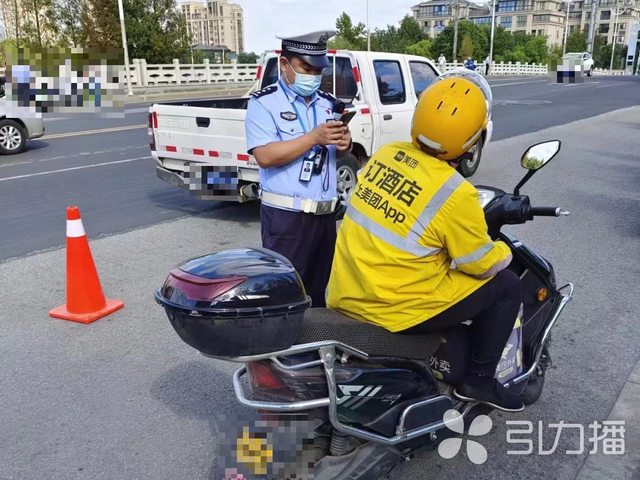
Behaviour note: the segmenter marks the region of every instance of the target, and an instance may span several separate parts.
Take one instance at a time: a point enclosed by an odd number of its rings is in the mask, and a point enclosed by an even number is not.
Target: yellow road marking
[[[107,128],[103,129],[89,130],[77,132],[62,133],[60,134],[46,135],[41,139],[43,140],[72,137],[75,136],[95,134],[114,132],[121,131],[139,129],[146,128],[148,127],[147,123],[142,125],[135,125],[119,127]]]

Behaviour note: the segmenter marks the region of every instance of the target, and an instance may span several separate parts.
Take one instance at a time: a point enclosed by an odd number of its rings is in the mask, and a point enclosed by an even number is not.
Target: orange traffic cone
[[[124,307],[123,301],[105,299],[81,219],[78,207],[73,206],[67,208],[67,290],[66,295],[67,303],[48,312],[51,317],[88,324]]]

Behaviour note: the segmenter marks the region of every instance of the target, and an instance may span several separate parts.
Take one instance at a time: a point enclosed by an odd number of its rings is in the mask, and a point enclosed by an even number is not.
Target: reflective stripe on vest
[[[350,220],[359,225],[372,235],[389,244],[401,250],[419,257],[424,257],[436,254],[442,249],[436,248],[430,248],[420,245],[416,242],[404,238],[382,226],[364,215],[356,209],[353,205],[349,205],[346,214]]]
[[[494,243],[489,239],[489,242],[472,253],[455,259],[453,259],[457,265],[462,265],[471,263],[479,261],[481,259],[495,247]]]
[[[419,257],[434,255],[440,252],[441,248],[431,248],[420,245],[419,241],[431,222],[438,212],[460,185],[464,182],[464,178],[455,171],[452,176],[446,181],[429,202],[418,217],[411,229],[404,238],[392,231],[380,225],[363,214],[350,204],[345,214],[355,223],[359,225],[372,235],[401,250]],[[463,262],[468,258],[480,253],[480,250],[462,258]],[[475,260],[467,260],[470,262]]]
[[[455,171],[452,176],[447,180],[435,194],[418,217],[407,236],[407,238],[415,242],[418,242],[437,213],[448,200],[457,188],[464,182],[464,178]]]

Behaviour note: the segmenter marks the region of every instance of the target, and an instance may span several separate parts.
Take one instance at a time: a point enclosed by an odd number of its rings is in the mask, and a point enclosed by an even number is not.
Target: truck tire
[[[3,119],[0,122],[0,153],[4,155],[10,155],[19,153],[23,151],[25,147],[27,136],[25,129],[19,124],[13,120]]]
[[[357,172],[359,168],[359,163],[354,155],[351,154],[337,161],[337,185],[338,195],[344,203],[348,203],[355,190],[357,183]]]
[[[477,170],[482,156],[483,146],[483,140],[482,135],[473,147],[473,158],[470,160],[463,160],[459,165],[457,170],[463,177],[468,178],[474,175]]]

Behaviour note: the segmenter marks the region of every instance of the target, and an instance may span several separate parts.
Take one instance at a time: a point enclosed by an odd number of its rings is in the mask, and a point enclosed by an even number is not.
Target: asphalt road
[[[56,250],[0,263],[0,367],[0,480],[219,479],[217,454],[220,414],[228,417],[244,412],[236,403],[230,377],[236,365],[204,358],[181,341],[152,297],[172,267],[183,260],[210,250],[260,244],[259,219],[257,205],[211,205],[204,212],[196,203],[172,204],[173,189],[156,179],[132,175],[131,168],[152,171],[152,161],[133,159],[145,156],[144,137],[128,137],[132,131],[98,135],[103,141],[98,150],[123,148],[117,151],[78,155],[91,150],[93,135],[73,137],[75,158],[54,159],[62,154],[52,139],[46,152],[28,163],[0,168],[0,178],[127,160],[123,163],[0,181],[2,249],[12,237],[12,257],[33,252],[40,236],[45,249],[64,240],[64,209],[72,201],[80,203],[93,254],[106,295],[126,302],[124,309],[89,326],[48,318],[48,310],[65,302],[65,250]],[[395,471],[392,479],[574,479],[591,450],[589,423],[605,420],[640,353],[640,323],[636,320],[640,304],[637,285],[640,238],[639,156],[640,108],[622,110],[586,120],[563,114],[563,107],[590,118],[596,108],[618,109],[627,94],[626,106],[638,102],[638,83],[623,91],[624,79],[597,79],[593,86],[550,86],[546,98],[542,82],[496,88],[496,101],[558,98],[554,111],[544,104],[531,106],[495,105],[496,130],[506,115],[526,115],[535,123],[544,107],[549,128],[532,134],[517,130],[487,146],[485,161],[472,182],[511,189],[524,174],[518,163],[521,153],[533,143],[558,138],[563,142],[561,154],[532,178],[522,191],[537,205],[559,205],[571,212],[570,217],[539,219],[526,225],[506,229],[553,262],[560,282],[574,281],[577,293],[555,329],[551,353],[555,367],[548,374],[542,399],[519,415],[491,414],[494,427],[488,435],[476,439],[489,451],[486,464],[476,466],[467,459],[465,446],[454,459],[444,460],[435,452],[425,453]],[[522,448],[506,444],[506,420],[532,420],[534,454],[511,456],[506,451]],[[564,451],[579,449],[578,430],[563,430],[555,454],[538,455],[538,420],[543,424],[543,450],[551,449],[556,431],[548,425],[562,421],[585,426],[585,453],[567,456]],[[114,233],[131,230],[96,241],[96,233]],[[637,468],[625,478],[636,479],[640,472]],[[566,88],[565,94],[554,97],[556,88]],[[60,222],[57,237],[48,231]],[[177,218],[198,211],[201,215]]]
[[[126,107],[124,118],[99,118],[94,116],[46,121],[47,137],[31,142],[28,151],[17,156],[0,157],[0,226],[0,261],[63,245],[65,241],[65,212],[68,205],[79,205],[87,230],[93,238],[125,231],[189,215],[231,207],[228,203],[196,201],[186,193],[159,180],[155,174],[155,164],[149,156],[146,127],[148,104],[131,104]],[[549,84],[543,79],[493,79],[494,95],[494,141],[541,130],[640,103],[640,77],[588,77],[583,84]],[[125,127],[130,129],[86,135],[82,132]]]

